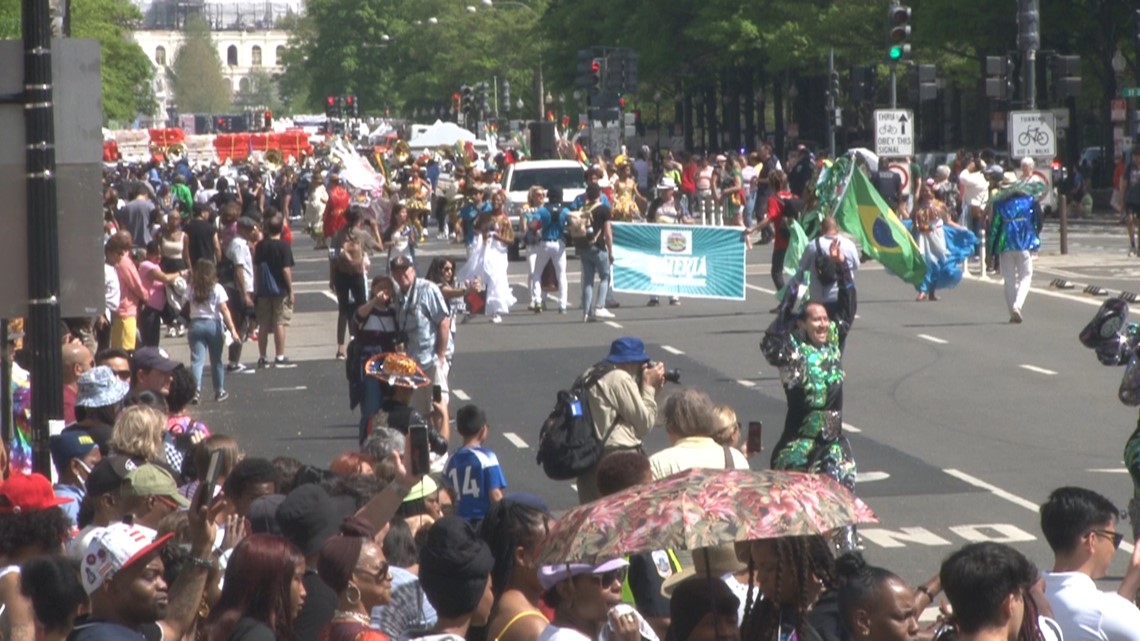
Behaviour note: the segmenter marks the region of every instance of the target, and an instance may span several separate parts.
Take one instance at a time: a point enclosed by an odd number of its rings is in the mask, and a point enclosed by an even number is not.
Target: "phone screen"
[[[433,385],[432,390],[432,396],[433,402],[438,403],[442,402],[442,389],[440,385]]]
[[[213,499],[216,492],[216,487],[221,471],[221,460],[223,453],[220,449],[211,453],[205,478],[206,492],[204,495],[204,502],[208,503]]]
[[[411,452],[411,468],[410,472],[414,475],[426,475],[430,470],[430,464],[428,438],[428,427],[421,425],[419,426],[411,426],[409,429],[409,436]]]
[[[749,454],[757,453],[763,450],[762,439],[762,422],[758,421],[751,421],[748,423],[747,444],[747,449]]]

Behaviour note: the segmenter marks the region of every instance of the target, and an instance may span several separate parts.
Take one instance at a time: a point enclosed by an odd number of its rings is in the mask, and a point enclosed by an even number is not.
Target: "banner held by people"
[[[614,249],[613,290],[619,292],[745,301],[745,248],[740,228],[646,224],[613,223]]]

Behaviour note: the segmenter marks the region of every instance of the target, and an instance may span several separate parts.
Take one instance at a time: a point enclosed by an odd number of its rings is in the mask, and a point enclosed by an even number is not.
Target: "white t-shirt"
[[[120,305],[121,296],[119,278],[114,266],[104,263],[105,304],[105,315],[109,320],[118,309]]]
[[[969,206],[981,207],[985,207],[988,201],[988,196],[989,184],[983,172],[978,171],[972,173],[963,171],[959,175],[959,184],[962,189],[962,201]]]
[[[235,236],[226,251],[226,256],[234,263],[235,267],[242,270],[243,276],[244,292],[253,295],[253,264],[251,254],[247,240],[239,236]]]
[[[195,300],[192,287],[188,287],[184,295],[184,302],[190,302],[190,319],[201,319],[222,320],[221,307],[228,301],[228,297],[223,287],[219,284],[215,283],[213,290],[208,299],[204,302],[199,302]]]
[[[553,624],[548,624],[540,634],[537,641],[594,641],[587,636],[572,628],[559,627]]]
[[[725,448],[711,438],[704,436],[683,437],[671,446],[652,455],[649,459],[653,478],[658,480],[684,470],[699,468],[716,469],[725,469]],[[749,469],[749,463],[744,454],[735,448],[728,448],[728,453],[731,457],[735,469]]]
[[[1045,594],[1052,607],[1054,618],[1060,627],[1065,641],[1140,641],[1140,608],[1114,592],[1104,592],[1098,589],[1091,577],[1081,572],[1045,572],[1044,576],[1046,583]]]

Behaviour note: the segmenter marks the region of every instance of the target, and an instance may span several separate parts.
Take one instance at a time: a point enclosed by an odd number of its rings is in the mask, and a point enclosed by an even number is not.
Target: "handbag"
[[[464,299],[467,304],[467,309],[470,314],[479,314],[484,311],[486,304],[486,291],[474,290],[468,292],[464,295]]]
[[[272,298],[284,296],[284,293],[277,282],[267,262],[261,262],[258,267],[258,286],[255,293],[260,297],[267,297]]]

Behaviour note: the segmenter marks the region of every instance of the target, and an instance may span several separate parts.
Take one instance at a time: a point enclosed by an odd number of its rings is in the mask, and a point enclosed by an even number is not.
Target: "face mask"
[[[77,460],[78,463],[82,468],[84,472],[84,476],[80,479],[85,483],[87,478],[90,474],[92,470],[85,462],[81,460]]]

